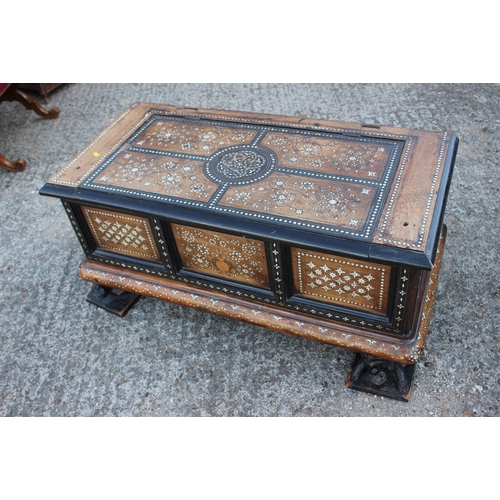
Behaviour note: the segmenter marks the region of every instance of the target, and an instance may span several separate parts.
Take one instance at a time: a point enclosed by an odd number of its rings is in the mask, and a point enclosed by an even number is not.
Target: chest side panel
[[[96,252],[87,255],[92,259],[191,284],[199,287],[211,289],[261,302],[271,303],[320,318],[360,325],[367,328],[398,334],[405,334],[404,324],[406,313],[408,268],[370,262],[308,248],[284,245],[271,240],[264,240],[160,218],[150,219],[140,215],[117,212],[102,208],[81,206],[80,210],[97,250],[105,251],[106,255]],[[155,265],[149,268],[145,260]],[[76,227],[80,237],[83,230]],[[120,256],[129,258],[121,261]]]
[[[156,248],[153,235],[147,218],[105,210],[82,206],[82,212],[87,222],[90,231],[96,243],[98,249],[109,251],[127,256],[136,257],[161,263],[161,259]]]

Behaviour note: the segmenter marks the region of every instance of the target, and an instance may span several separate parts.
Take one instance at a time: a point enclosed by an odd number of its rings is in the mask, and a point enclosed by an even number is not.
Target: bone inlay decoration
[[[155,246],[153,236],[147,219],[141,217],[86,207],[82,207],[82,211],[88,223],[89,228],[99,248],[122,254],[160,262],[160,257]]]
[[[295,289],[297,295],[358,309],[380,313],[385,313],[387,308],[388,289],[390,280],[390,266],[377,264],[320,253],[302,250],[297,248],[292,248],[291,250]]]
[[[173,121],[157,120],[141,135],[135,140],[134,145],[143,148],[148,148],[208,156],[212,154],[220,148],[234,145],[249,144],[257,134],[256,130],[237,129],[229,127],[193,124],[180,121]]]
[[[182,225],[172,224],[172,228],[178,251],[184,268],[189,270],[218,276],[252,285],[269,288],[269,280],[264,243],[261,241]]]

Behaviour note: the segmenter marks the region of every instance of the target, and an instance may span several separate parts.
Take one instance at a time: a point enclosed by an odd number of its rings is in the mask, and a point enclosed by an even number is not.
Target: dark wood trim
[[[186,208],[178,206],[127,197],[120,197],[110,193],[50,184],[46,184],[39,191],[40,195],[69,199],[77,203],[144,216],[150,218],[154,216],[206,228],[216,228],[221,231],[243,234],[251,237],[308,247],[313,247],[319,251],[329,252],[370,261],[388,262],[398,264],[404,264],[429,270],[432,264],[424,253],[410,250],[344,239],[337,236],[324,235],[300,230],[274,226],[270,223],[263,223],[245,220],[207,212],[194,208]]]

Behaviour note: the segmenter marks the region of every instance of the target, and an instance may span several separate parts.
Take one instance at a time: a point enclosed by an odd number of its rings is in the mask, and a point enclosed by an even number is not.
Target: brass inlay
[[[385,314],[387,307],[391,267],[385,265],[377,264],[321,253],[293,248],[291,250],[295,292],[297,295],[357,309]]]
[[[144,259],[160,262],[161,260],[157,250],[148,220],[145,218],[109,211],[82,206],[81,208],[98,248],[130,256],[138,257]]]
[[[269,280],[264,243],[262,241],[176,224],[172,224],[173,234],[182,263],[185,269],[221,277],[261,287],[269,288]]]

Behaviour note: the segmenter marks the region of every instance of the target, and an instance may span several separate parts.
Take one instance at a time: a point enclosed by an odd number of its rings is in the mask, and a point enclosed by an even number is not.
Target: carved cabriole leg
[[[33,101],[23,92],[18,89],[19,84],[10,84],[10,85],[0,98],[0,102],[5,101],[16,101],[21,103],[26,109],[35,111],[40,116],[46,119],[54,119],[58,117],[60,112],[59,108],[55,107],[48,110],[41,106],[37,100]],[[26,161],[19,157],[15,162],[11,162],[1,155],[0,156],[0,167],[13,172],[16,172],[24,170],[26,166]]]
[[[87,301],[93,304],[121,317],[123,317],[138,299],[140,295],[125,291],[96,284],[93,284],[92,288],[86,298]]]
[[[373,356],[361,354],[356,354],[351,367],[346,384],[349,388],[407,402],[409,401],[411,392],[412,380],[415,369],[415,364],[409,364],[405,365],[400,363],[380,359]]]
[[[6,159],[4,156],[0,155],[0,167],[5,169],[9,171],[16,172],[24,170],[26,166],[26,162],[23,158],[19,158],[14,162],[12,162]]]
[[[58,117],[60,113],[60,108],[54,107],[48,110],[41,106],[39,102],[35,100],[33,102],[25,93],[18,89],[18,84],[12,84],[5,92],[1,97],[1,101],[16,101],[21,103],[27,110],[32,110],[40,116],[46,119],[54,119]]]

